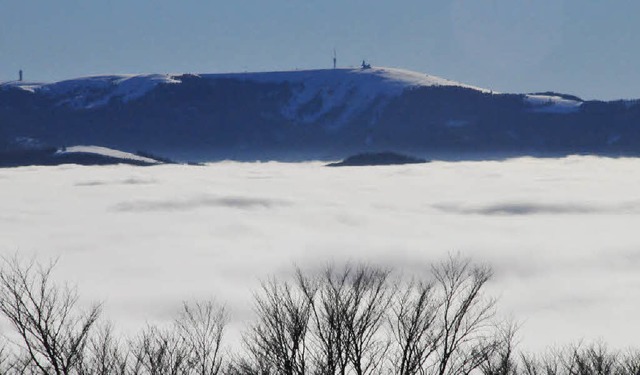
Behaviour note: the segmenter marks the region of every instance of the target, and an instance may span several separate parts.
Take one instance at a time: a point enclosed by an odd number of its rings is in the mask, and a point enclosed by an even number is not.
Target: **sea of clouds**
[[[78,285],[84,304],[96,299],[105,303],[105,315],[126,333],[143,327],[145,323],[169,321],[183,300],[213,298],[226,303],[233,314],[231,340],[251,315],[251,294],[267,276],[291,277],[294,264],[313,271],[330,263],[365,262],[389,266],[410,274],[429,274],[429,265],[457,252],[493,267],[495,274],[488,291],[499,298],[500,312],[523,323],[520,335],[522,346],[538,350],[549,345],[601,338],[616,348],[636,344],[640,322],[640,159],[618,159],[587,157],[570,157],[559,159],[523,158],[505,161],[441,162],[407,166],[328,168],[321,163],[246,163],[224,162],[201,166],[168,165],[142,168],[129,166],[85,167],[79,166],[29,167],[0,170],[0,255],[34,257],[41,261],[58,258],[56,279]]]

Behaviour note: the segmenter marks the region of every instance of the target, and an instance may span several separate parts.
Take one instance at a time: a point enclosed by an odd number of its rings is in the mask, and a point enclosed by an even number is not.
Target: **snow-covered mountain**
[[[112,75],[87,77],[51,83],[41,83],[17,81],[2,83],[0,87],[7,89],[12,88],[45,95],[54,100],[57,105],[67,106],[77,109],[90,109],[105,106],[113,99],[127,102],[140,98],[160,84],[181,84],[182,80],[196,77],[212,81],[225,79],[266,84],[280,84],[285,83],[295,86],[295,94],[286,110],[291,114],[321,94],[324,112],[341,105],[349,98],[358,107],[366,106],[375,96],[392,97],[400,95],[406,88],[441,86],[450,86],[463,87],[485,92],[486,90],[437,77],[404,70],[389,68],[372,68],[370,69],[348,69],[246,73],[188,75],[179,76],[164,74],[134,75]]]
[[[390,68],[371,68],[252,73],[181,75],[160,74],[95,76],[52,83],[10,82],[0,84],[0,141],[4,148],[12,148],[16,139],[32,139],[48,145],[92,144],[130,151],[144,150],[178,159],[216,160],[225,158],[240,159],[332,159],[356,152],[385,150],[406,151],[431,156],[479,155],[483,154],[610,153],[630,154],[640,150],[640,103],[631,101],[607,102],[585,102],[574,96],[551,93],[521,94],[503,94],[425,74]]]

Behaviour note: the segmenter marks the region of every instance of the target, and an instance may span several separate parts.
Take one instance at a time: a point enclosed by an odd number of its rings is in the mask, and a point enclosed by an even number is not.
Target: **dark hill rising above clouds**
[[[17,139],[31,139],[51,147],[87,144],[133,152],[141,150],[179,160],[307,160],[314,159],[335,160],[357,153],[389,150],[429,158],[476,158],[529,155],[546,156],[582,153],[609,155],[637,155],[640,150],[640,101],[583,101],[576,97],[549,92],[534,94],[501,94],[424,74],[389,68],[374,68],[231,74],[107,76],[90,77],[52,83],[9,82],[0,84],[0,150],[15,149]]]

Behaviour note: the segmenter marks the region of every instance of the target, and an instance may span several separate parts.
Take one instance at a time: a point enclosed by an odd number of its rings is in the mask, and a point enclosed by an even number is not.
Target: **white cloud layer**
[[[106,315],[126,331],[140,328],[145,322],[169,319],[182,300],[213,297],[226,302],[235,313],[236,327],[250,316],[251,293],[267,275],[289,275],[294,263],[309,268],[320,267],[329,262],[364,261],[397,267],[413,273],[427,273],[429,264],[455,251],[494,266],[496,275],[490,291],[500,297],[500,311],[524,322],[521,334],[523,346],[534,349],[577,340],[602,338],[614,346],[638,344],[634,327],[640,327],[640,237],[636,234],[640,223],[640,159],[612,159],[589,157],[572,157],[561,159],[519,159],[500,162],[437,162],[421,165],[359,168],[325,168],[319,163],[292,164],[274,163],[219,163],[202,167],[169,165],[144,168],[125,166],[97,167],[32,167],[0,170],[0,253],[10,255],[14,253],[46,259],[60,257],[57,278],[77,284],[84,299],[105,300]]]

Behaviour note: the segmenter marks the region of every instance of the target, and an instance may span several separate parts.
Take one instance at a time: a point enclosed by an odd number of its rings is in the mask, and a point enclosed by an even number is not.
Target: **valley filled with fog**
[[[313,271],[331,263],[364,262],[391,267],[407,274],[429,273],[429,265],[455,252],[491,266],[495,275],[489,285],[491,295],[499,297],[499,312],[523,323],[520,332],[522,347],[540,349],[549,345],[601,338],[616,348],[637,344],[637,332],[628,328],[640,326],[640,237],[637,232],[640,221],[640,159],[618,159],[576,156],[559,159],[522,158],[504,161],[435,162],[408,166],[326,168],[322,163],[246,163],[224,162],[200,166],[166,165],[150,167],[116,166],[84,167],[75,165],[0,169],[0,253],[5,256],[37,257],[38,261],[58,258],[55,279],[77,285],[84,302],[104,301],[105,315],[125,332],[138,329],[148,322],[170,321],[181,301],[214,297],[228,305],[232,318],[232,338],[251,315],[251,294],[268,276],[288,277],[296,265]]]

